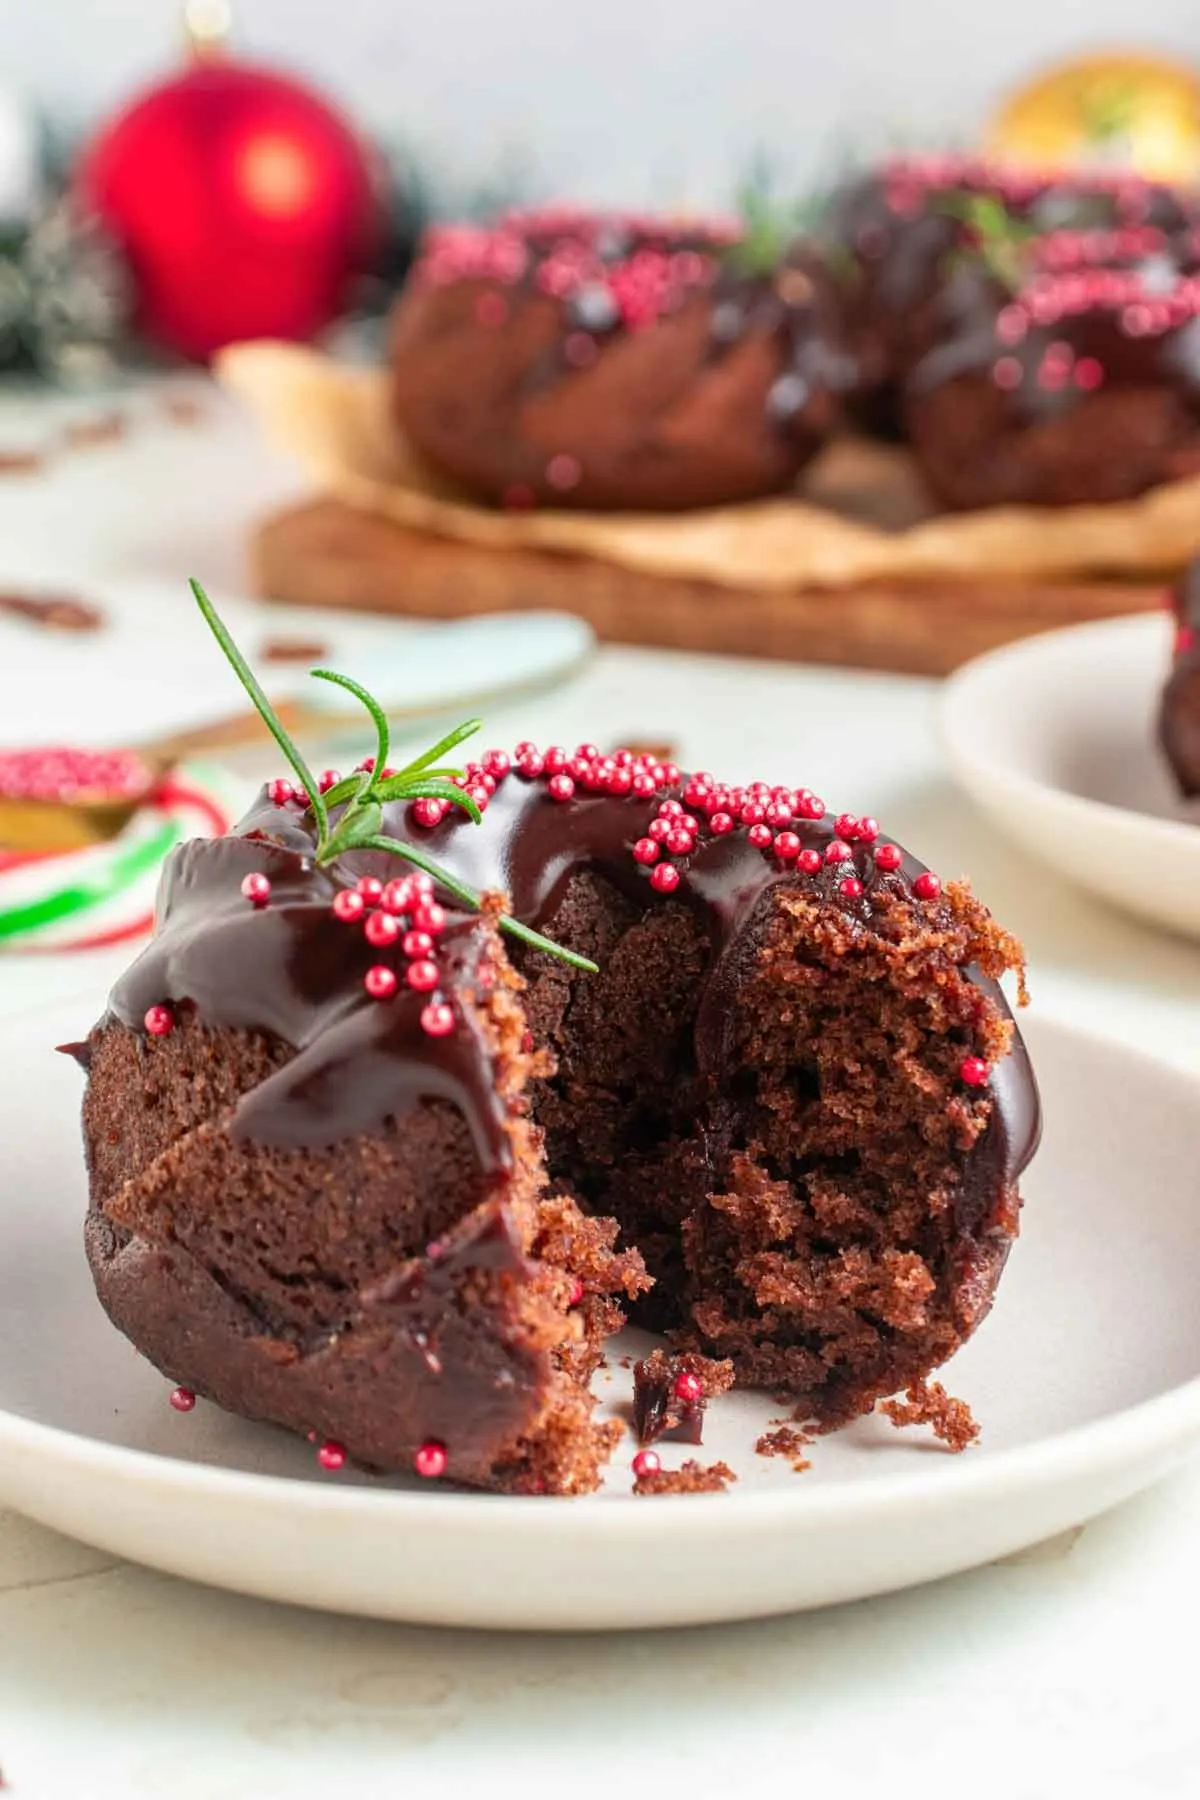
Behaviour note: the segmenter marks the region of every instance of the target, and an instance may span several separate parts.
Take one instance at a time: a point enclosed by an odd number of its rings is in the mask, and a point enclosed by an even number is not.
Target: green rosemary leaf
[[[257,711],[305,790],[318,827],[319,842],[324,842],[328,829],[327,809],[316,780],[273,708],[200,583],[194,577],[189,583],[198,606],[214,637]]]
[[[459,725],[428,750],[396,772],[400,776],[408,776],[425,771],[441,757],[478,732],[482,727],[482,720],[476,718]]]
[[[328,838],[318,850],[316,860],[323,865],[351,849],[370,845],[378,832],[383,820],[382,809],[372,796],[355,808],[348,808]]]
[[[479,824],[482,816],[476,802],[462,789],[452,782],[432,776],[418,775],[410,778],[396,777],[378,785],[374,791],[374,797],[382,801],[428,797],[445,800],[467,812],[474,823]]]
[[[337,783],[323,796],[328,810],[340,804],[354,801],[362,797],[371,786],[374,779],[373,770],[358,770]]]
[[[323,669],[315,669],[309,672],[313,678],[332,683],[351,693],[369,712],[375,725],[377,736],[377,747],[374,774],[378,777],[386,767],[390,745],[390,729],[386,715],[379,703],[361,684],[349,677],[336,672]]]
[[[509,915],[502,915],[498,922],[501,929],[532,947],[550,954],[572,966],[589,973],[598,973],[598,965],[593,961],[555,942],[522,923]]]
[[[355,847],[379,849],[400,856],[428,874],[443,888],[474,911],[479,909],[482,897],[478,891],[454,877],[433,859],[416,847],[380,834]],[[598,973],[598,965],[522,924],[508,915],[501,915],[498,922],[501,929],[531,946],[554,956],[572,966],[590,973]]]

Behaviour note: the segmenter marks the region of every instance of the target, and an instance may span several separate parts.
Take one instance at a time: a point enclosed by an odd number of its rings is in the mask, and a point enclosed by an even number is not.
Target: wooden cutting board
[[[699,581],[644,575],[591,559],[524,549],[499,551],[419,534],[332,500],[317,500],[264,521],[252,539],[251,558],[257,592],[279,602],[444,618],[487,612],[547,608],[571,611],[587,620],[602,639],[634,644],[844,665],[920,674],[943,675],[979,653],[1035,632],[1163,605],[1163,583],[1102,582],[870,584],[842,590],[740,591]]]

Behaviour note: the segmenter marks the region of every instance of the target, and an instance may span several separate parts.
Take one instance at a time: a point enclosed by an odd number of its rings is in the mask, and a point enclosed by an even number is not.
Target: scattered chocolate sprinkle
[[[310,640],[278,638],[270,640],[263,645],[260,652],[261,660],[274,663],[319,662],[327,658],[329,653],[327,645],[317,640]]]
[[[898,1428],[914,1425],[928,1425],[936,1437],[954,1453],[960,1453],[978,1440],[980,1432],[969,1406],[964,1402],[949,1395],[941,1383],[934,1381],[919,1381],[908,1388],[903,1399],[893,1398],[881,1402],[878,1409]]]
[[[15,593],[0,593],[0,614],[8,614],[51,630],[74,632],[91,632],[103,628],[106,617],[100,608],[72,597],[61,595],[32,596]]]
[[[669,1494],[708,1493],[724,1492],[738,1478],[723,1460],[706,1466],[690,1458],[677,1471],[661,1470],[650,1472],[638,1477],[633,1484],[633,1493],[639,1497]]]
[[[734,1383],[733,1364],[728,1360],[717,1361],[692,1352],[673,1356],[658,1348],[649,1357],[634,1363],[634,1427],[640,1444],[647,1445],[667,1436],[695,1445],[701,1444],[704,1414],[708,1401],[727,1391]],[[694,1398],[685,1390],[698,1384],[699,1392]]]
[[[800,1453],[814,1441],[811,1436],[797,1430],[792,1426],[784,1424],[761,1435],[756,1442],[755,1449],[760,1456],[790,1458],[794,1472],[802,1472],[811,1467],[811,1462]]]
[[[614,747],[629,750],[635,757],[646,757],[662,764],[676,760],[676,747],[670,743],[661,741],[643,741],[636,738],[624,738],[619,746]]]
[[[126,415],[116,409],[75,421],[67,426],[65,436],[67,444],[73,448],[87,448],[119,440],[128,434],[129,424]]]
[[[162,409],[166,417],[176,424],[182,426],[195,426],[203,422],[207,415],[205,407],[196,396],[181,394],[169,394],[163,398]]]

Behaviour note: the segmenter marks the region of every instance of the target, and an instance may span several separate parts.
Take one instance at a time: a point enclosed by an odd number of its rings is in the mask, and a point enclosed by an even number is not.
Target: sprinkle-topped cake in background
[[[911,437],[919,465],[936,498],[953,508],[1013,503],[1060,505],[1128,499],[1151,486],[1200,472],[1200,217],[1193,198],[1126,174],[1040,175],[1005,169],[972,157],[895,158],[875,175],[846,189],[832,208],[826,233],[842,296],[847,334],[860,369],[859,405],[866,417]]]
[[[86,1240],[99,1295],[114,1321],[181,1389],[318,1439],[327,1467],[346,1459],[519,1492],[579,1493],[595,1486],[622,1427],[594,1421],[588,1381],[607,1338],[627,1315],[670,1336],[677,1351],[728,1360],[738,1382],[786,1392],[825,1425],[848,1419],[940,1365],[986,1316],[1018,1224],[1019,1178],[1038,1142],[1037,1088],[996,978],[1021,964],[1020,949],[961,883],[943,883],[866,818],[834,814],[805,786],[688,775],[651,755],[549,746],[486,751],[455,777],[432,766],[446,745],[394,773],[382,753],[343,781],[332,773],[273,782],[231,836],[181,847],[166,865],[156,939],[125,975],[79,1056],[89,1074],[83,1115],[92,1190]]]
[[[678,221],[560,209],[504,215],[493,227],[450,226],[431,229],[395,317],[392,341],[394,406],[403,430],[429,462],[479,496],[513,509],[542,505],[606,509],[681,509],[719,505],[785,490],[828,436],[853,371],[840,346],[831,282],[819,260],[804,250],[755,241],[738,221]]]
[[[1175,626],[1170,673],[1161,699],[1159,718],[1159,738],[1181,793],[1188,799],[1200,798],[1200,558],[1192,564],[1172,595]]]

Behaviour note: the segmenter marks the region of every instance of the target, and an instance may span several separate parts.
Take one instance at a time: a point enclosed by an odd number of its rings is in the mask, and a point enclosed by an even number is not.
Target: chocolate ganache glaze
[[[296,1056],[238,1102],[234,1134],[265,1144],[296,1148],[326,1146],[377,1127],[427,1096],[451,1100],[467,1119],[482,1169],[502,1178],[512,1154],[485,1044],[464,1008],[451,1033],[431,1037],[420,1023],[427,995],[401,988],[382,1005],[363,988],[367,968],[390,959],[331,912],[334,895],[364,877],[393,880],[406,866],[387,852],[352,851],[327,868],[315,865],[312,817],[291,804],[275,805],[265,789],[231,837],[182,845],[168,860],[160,892],[156,936],[110,996],[110,1015],[139,1032],[148,1009],[163,1003],[195,1010],[201,1024],[270,1032],[294,1048]],[[436,857],[453,875],[483,891],[505,893],[514,918],[539,930],[551,926],[574,877],[590,870],[641,905],[660,899],[632,848],[649,833],[664,797],[577,792],[565,805],[515,771],[499,783],[479,826],[455,810],[432,830],[415,826],[405,803],[385,808],[385,832]],[[787,861],[751,843],[746,831],[699,832],[690,851],[671,856],[679,878],[670,893],[694,909],[713,948],[694,1025],[696,1065],[702,1079],[718,1085],[724,1073],[732,998],[752,932],[775,889],[793,887],[840,911],[850,927],[871,928],[880,893],[908,892],[925,867],[897,845],[898,865],[882,868],[876,856],[891,839],[839,840],[839,821],[829,814],[817,819],[793,817]],[[1012,1186],[1035,1152],[1040,1132],[1039,1096],[1027,1055],[1014,1025],[1011,1050],[990,1072],[993,1116],[969,1159],[959,1201],[962,1226],[977,1224],[997,1183]],[[488,981],[480,919],[444,896],[448,919],[437,950],[445,995]],[[264,872],[271,882],[270,905],[249,907],[240,887],[247,874]],[[970,968],[967,976],[1010,1018],[999,984]],[[546,955],[509,943],[518,965]],[[822,857],[818,872],[804,873],[804,852]],[[853,874],[862,893],[847,898],[840,888]]]

